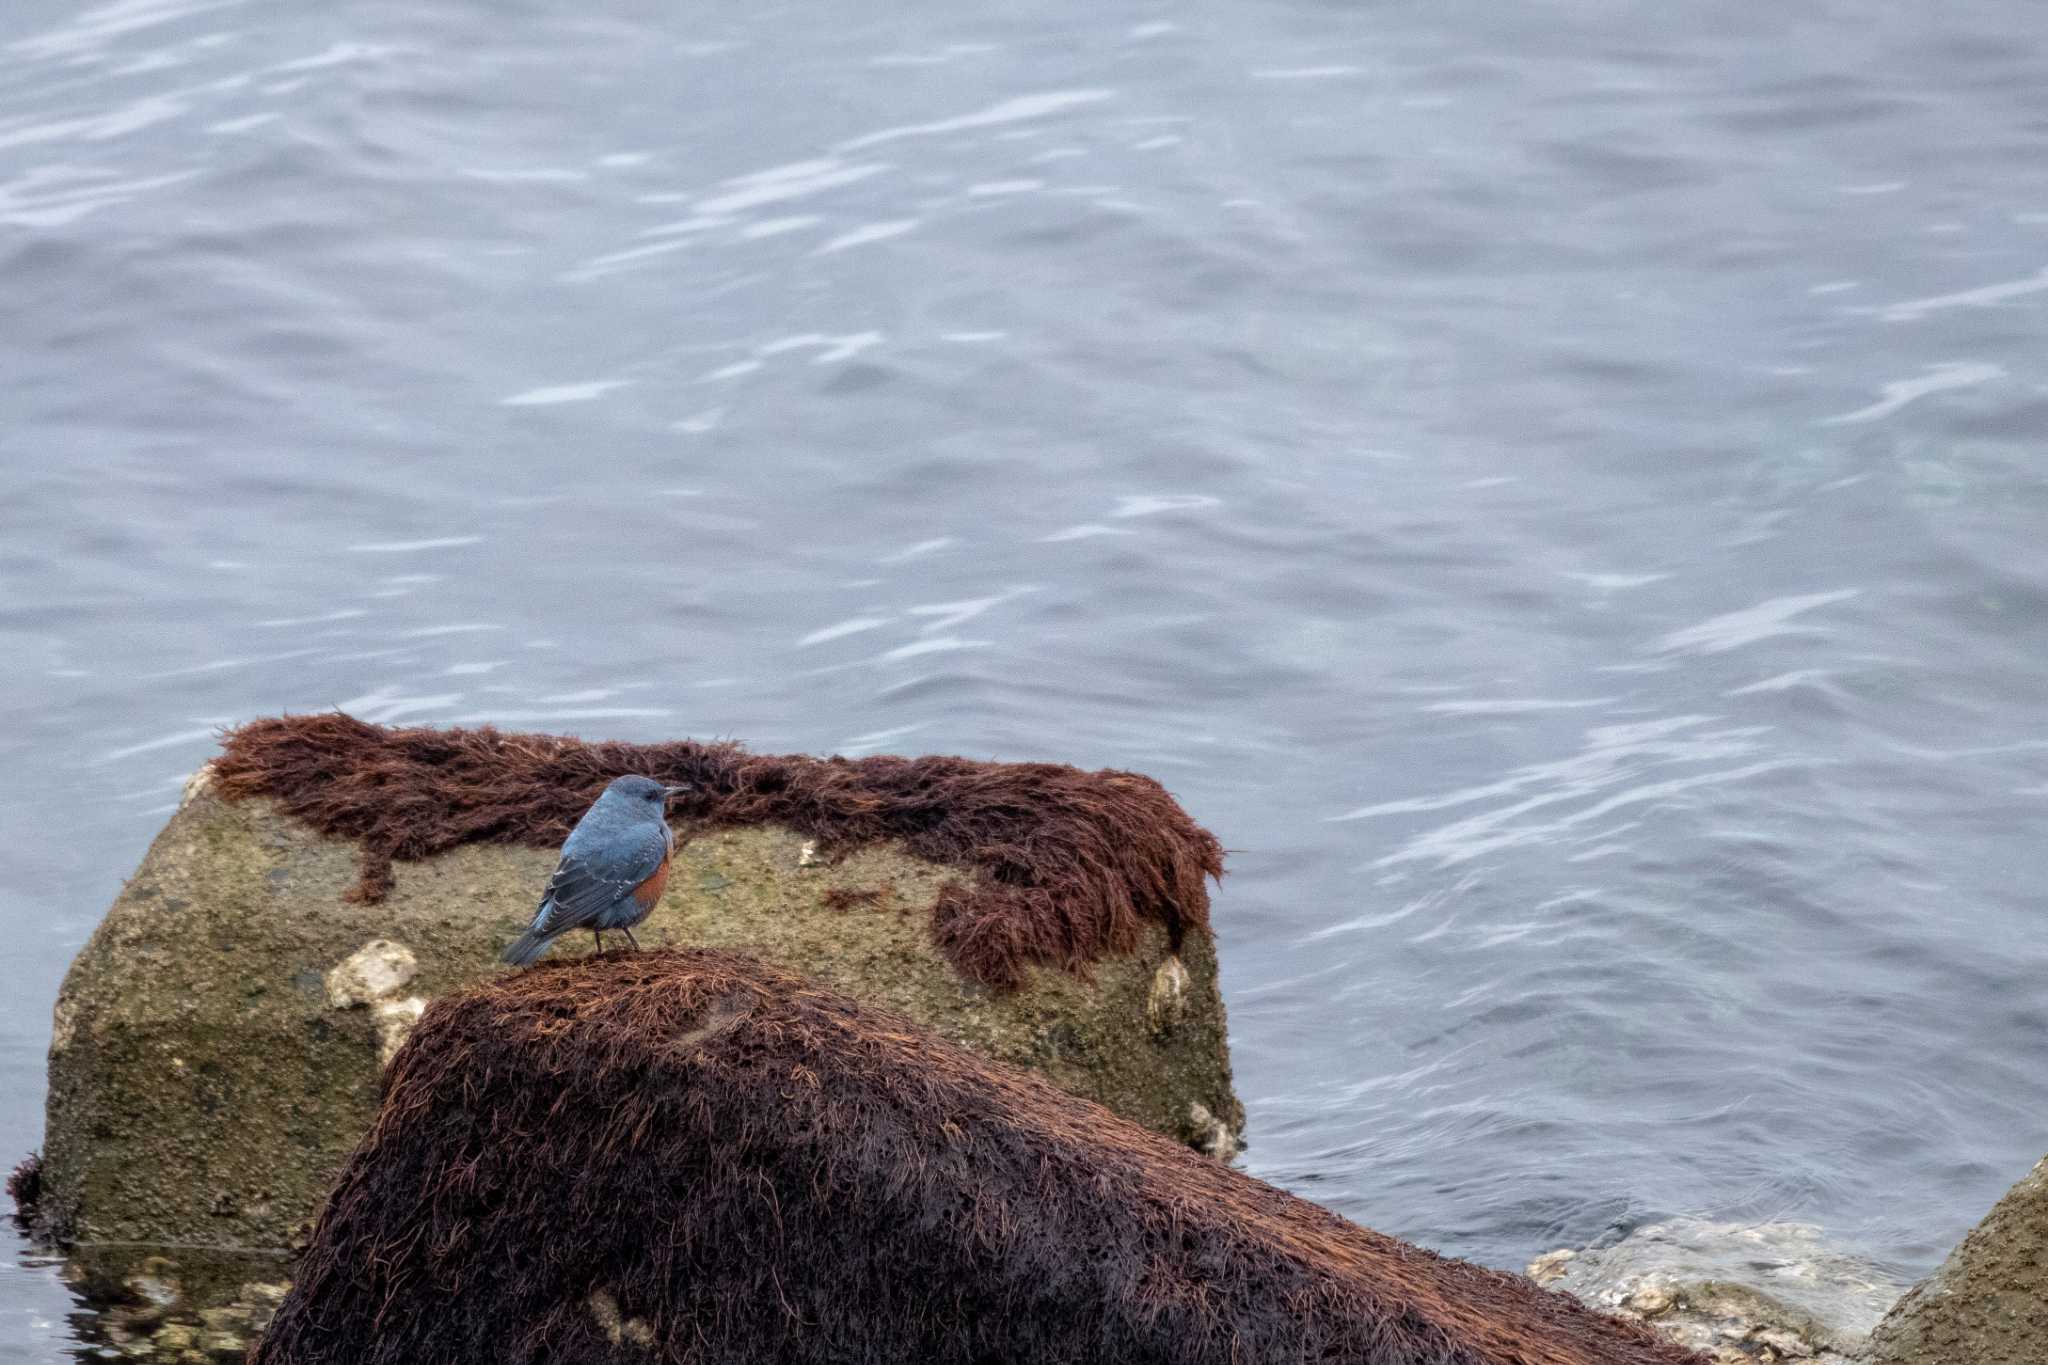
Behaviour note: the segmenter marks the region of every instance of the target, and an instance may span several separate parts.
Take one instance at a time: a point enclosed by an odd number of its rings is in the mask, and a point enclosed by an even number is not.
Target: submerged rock
[[[1590,1305],[1644,1322],[1660,1333],[1719,1362],[1811,1361],[1818,1365],[1849,1365],[1867,1333],[1896,1297],[1899,1288],[1867,1261],[1826,1244],[1816,1226],[1793,1223],[1740,1224],[1679,1218],[1639,1228],[1613,1246],[1584,1250],[1561,1249],[1537,1257],[1527,1274],[1539,1284],[1559,1289]]]
[[[549,964],[434,1003],[394,1062],[380,1116],[339,1180],[253,1365],[378,1361],[899,1361],[930,1365],[1090,1361],[1196,1365],[1318,1360],[1374,1365],[1690,1365],[1700,1358],[1519,1277],[1450,1260],[1357,1226],[1045,1083],[789,973],[732,954],[688,950]]]
[[[734,746],[588,746],[556,737],[385,730],[328,715],[249,727],[172,817],[67,975],[56,1005],[37,1229],[85,1253],[141,1257],[170,1246],[278,1254],[299,1241],[335,1175],[376,1114],[383,1068],[431,1000],[502,973],[497,954],[526,924],[568,824],[610,773],[634,769],[698,781],[664,898],[638,934],[643,945],[704,944],[745,951],[892,1010],[984,1054],[1018,1064],[1168,1135],[1219,1150],[1240,1128],[1200,879],[1213,844],[1156,785],[1131,775],[945,760],[832,761],[749,757]],[[1031,860],[1040,844],[1055,851],[1104,847],[1076,901],[1060,901]],[[1148,811],[1161,820],[1148,847],[1129,824]],[[587,938],[556,945],[557,958],[588,953]],[[1162,974],[1174,982],[1170,1009],[1156,1000]],[[807,843],[830,851],[804,866]]]
[[[2048,1362],[2048,1159],[2044,1159],[2003,1197],[1929,1278],[1912,1288],[1874,1330],[1867,1353],[1868,1365],[2043,1365]]]
[[[271,1321],[288,1288],[283,1282],[247,1278],[251,1273],[272,1274],[278,1269],[275,1258],[224,1255],[198,1249],[180,1249],[175,1257],[152,1253],[138,1260],[107,1250],[83,1253],[68,1260],[59,1273],[96,1311],[74,1317],[87,1358],[119,1357],[145,1360],[242,1362],[250,1344]]]

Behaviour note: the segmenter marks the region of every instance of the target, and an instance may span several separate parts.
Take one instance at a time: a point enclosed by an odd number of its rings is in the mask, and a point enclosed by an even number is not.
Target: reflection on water
[[[1390,1231],[1505,1266],[1667,1214],[1814,1221],[1906,1274],[1924,1269],[2038,1153],[2048,949],[2039,918],[2047,488],[2038,460],[2048,288],[2047,49],[2011,2],[1850,17],[1721,3],[1680,14],[1454,4],[1369,14],[1290,1],[1171,20],[1044,2],[1002,12],[737,13],[681,31],[661,8],[125,1],[90,7],[22,0],[0,12],[0,258],[12,288],[0,446],[0,638],[16,668],[1,699],[8,976],[0,1139],[35,1144],[48,1006],[61,972],[225,722],[337,705],[382,723],[493,723],[625,738],[739,737],[767,751],[939,751],[1152,771],[1234,850],[1217,908],[1254,1171]],[[62,1289],[21,1259],[0,1273],[0,1341],[28,1350],[66,1335]]]

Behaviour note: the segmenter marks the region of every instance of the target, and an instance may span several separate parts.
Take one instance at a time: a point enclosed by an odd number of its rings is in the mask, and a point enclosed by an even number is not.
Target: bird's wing
[[[621,838],[597,849],[567,848],[548,884],[533,927],[548,935],[585,925],[654,874],[670,851],[664,825]]]

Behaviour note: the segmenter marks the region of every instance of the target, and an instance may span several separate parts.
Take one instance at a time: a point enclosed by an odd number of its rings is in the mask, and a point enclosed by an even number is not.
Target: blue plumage
[[[569,836],[528,931],[506,948],[502,960],[516,966],[532,962],[561,934],[577,928],[590,928],[602,952],[602,932],[621,931],[635,944],[630,929],[644,919],[659,898],[673,853],[674,838],[665,816],[667,799],[687,787],[668,787],[648,777],[632,775],[616,778],[582,817]]]

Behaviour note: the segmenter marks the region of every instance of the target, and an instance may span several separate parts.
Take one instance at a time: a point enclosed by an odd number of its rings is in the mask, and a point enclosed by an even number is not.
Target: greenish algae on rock
[[[1894,1306],[1873,1332],[1864,1359],[1871,1365],[2048,1365],[2048,1159],[2044,1159],[2003,1197],[1929,1278],[1914,1287]]]
[[[38,1229],[84,1254],[231,1254],[289,1249],[299,1238],[378,1106],[381,1066],[426,1001],[499,973],[498,951],[523,928],[555,858],[548,849],[475,843],[397,865],[390,895],[371,906],[343,900],[359,873],[357,845],[318,835],[261,797],[224,801],[203,772],[70,970],[56,1005]],[[1002,992],[963,978],[932,943],[929,910],[942,888],[967,874],[875,843],[822,862],[802,835],[778,826],[703,829],[685,836],[664,898],[639,934],[643,945],[704,945],[749,953],[891,1010],[985,1055],[1025,1066],[1154,1130],[1227,1155],[1243,1118],[1231,1085],[1213,945],[1205,932],[1187,932],[1176,957],[1163,926],[1148,924],[1137,951],[1096,961],[1086,977],[1029,965],[1020,988]],[[558,943],[556,955],[587,953],[587,941]]]

